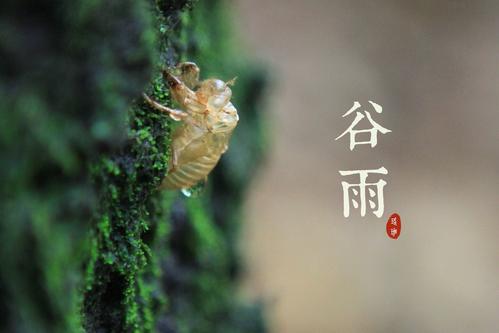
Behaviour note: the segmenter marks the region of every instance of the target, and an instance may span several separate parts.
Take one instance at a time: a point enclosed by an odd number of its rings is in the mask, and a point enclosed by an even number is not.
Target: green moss
[[[86,279],[91,283],[86,287],[85,306],[86,326],[88,330],[102,329],[112,332],[149,332],[153,330],[155,313],[165,298],[153,299],[153,293],[158,291],[158,285],[153,282],[159,271],[154,265],[154,257],[151,249],[157,236],[164,235],[165,227],[158,227],[161,213],[157,210],[154,221],[150,212],[157,189],[166,173],[170,157],[169,147],[170,141],[171,123],[165,116],[149,108],[139,99],[130,109],[128,116],[129,126],[127,143],[119,152],[104,158],[93,170],[100,193],[100,206],[101,216],[94,233],[98,243],[98,256],[92,259],[89,265],[95,268],[88,273],[94,275]],[[157,100],[167,104],[171,103],[168,90],[162,78],[160,71],[164,65],[159,58],[150,88],[145,90]],[[172,25],[164,11],[158,10],[155,17],[161,23],[157,32],[160,37],[160,50],[172,44]],[[169,16],[178,12],[168,12]],[[115,310],[110,313],[109,308]]]
[[[261,122],[257,112],[259,73],[231,46],[233,30],[226,20],[227,3],[220,1],[159,0],[155,1],[66,1],[38,10],[37,5],[22,1],[4,1],[0,6],[0,50],[5,67],[0,70],[0,116],[8,121],[0,122],[1,173],[2,181],[0,208],[4,216],[0,222],[0,310],[0,331],[13,332],[165,332],[262,332],[261,317],[258,307],[249,308],[234,297],[238,262],[235,247],[242,194],[260,153]],[[170,159],[170,135],[175,125],[166,116],[148,108],[139,98],[143,90],[163,104],[171,105],[170,95],[160,70],[182,60],[196,61],[202,69],[202,76],[240,77],[233,95],[242,118],[228,152],[210,178],[210,182],[197,199],[187,199],[176,192],[157,192],[158,187],[166,173]],[[39,61],[31,61],[34,53]]]
[[[81,313],[79,304],[83,300],[78,288],[83,284],[82,267],[84,257],[99,258],[99,241],[88,236],[89,222],[97,207],[96,195],[88,175],[88,164],[98,156],[124,144],[125,123],[123,113],[132,98],[141,92],[148,79],[157,54],[151,32],[153,21],[144,1],[59,1],[57,5],[49,3],[40,4],[26,1],[3,1],[0,8],[2,67],[0,71],[0,116],[3,120],[0,124],[0,138],[2,183],[0,206],[2,217],[0,224],[0,308],[0,332],[81,332]],[[87,269],[89,286],[98,268],[91,259]],[[104,234],[109,234],[113,231],[104,220],[97,219]],[[109,173],[114,175],[121,170],[109,163]],[[116,189],[110,191],[115,200],[119,194]]]

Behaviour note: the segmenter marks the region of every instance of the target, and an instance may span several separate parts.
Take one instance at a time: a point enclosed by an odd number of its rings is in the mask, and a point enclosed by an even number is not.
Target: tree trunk
[[[265,332],[260,305],[246,304],[234,296],[241,263],[235,246],[241,215],[241,203],[246,188],[254,173],[264,146],[260,108],[265,78],[262,71],[250,63],[234,43],[233,27],[227,19],[228,5],[220,0],[95,1],[77,0],[41,1],[7,0],[0,4],[0,93],[1,200],[0,205],[0,332]],[[170,162],[171,131],[174,125],[167,117],[146,107],[139,97],[145,91],[163,104],[171,105],[170,95],[161,75],[161,69],[187,59],[200,65],[202,77],[216,76],[226,80],[238,75],[233,100],[240,113],[240,122],[231,141],[229,150],[209,177],[208,185],[197,198],[187,198],[179,193],[157,190]]]

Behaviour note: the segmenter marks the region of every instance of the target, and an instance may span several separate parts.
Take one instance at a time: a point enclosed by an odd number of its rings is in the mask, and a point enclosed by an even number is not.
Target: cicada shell
[[[185,189],[191,187],[208,176],[218,162],[222,154],[228,149],[228,145],[231,135],[239,120],[236,108],[230,101],[232,94],[229,86],[234,83],[234,79],[227,82],[217,79],[209,79],[199,82],[199,69],[196,64],[189,62],[180,64],[173,70],[164,72],[174,100],[180,105],[181,110],[175,110],[160,104],[144,94],[145,101],[152,107],[168,114],[172,119],[183,122],[173,133],[171,147],[172,158],[167,175],[162,182],[161,188],[168,189]]]

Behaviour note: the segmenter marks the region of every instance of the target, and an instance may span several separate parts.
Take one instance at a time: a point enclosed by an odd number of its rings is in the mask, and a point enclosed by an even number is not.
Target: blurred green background
[[[262,98],[266,80],[264,70],[250,60],[238,46],[230,4],[219,0],[197,1],[3,1],[0,7],[0,100],[1,193],[0,212],[0,332],[264,332],[265,325],[260,304],[243,302],[235,293],[241,265],[236,245],[244,193],[256,169],[265,145],[262,120]],[[230,150],[210,177],[209,183],[197,198],[188,199],[176,192],[160,192],[156,190],[167,170],[172,120],[145,106],[139,97],[144,90],[162,103],[172,104],[160,70],[186,60],[197,62],[204,78],[215,76],[227,80],[238,75],[233,100],[240,113],[241,122],[232,140]]]

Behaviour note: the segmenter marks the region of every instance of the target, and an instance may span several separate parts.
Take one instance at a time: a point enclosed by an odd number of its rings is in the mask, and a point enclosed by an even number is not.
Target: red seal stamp
[[[386,232],[389,238],[396,239],[400,236],[401,230],[401,219],[398,213],[393,213],[389,218],[386,224]]]

